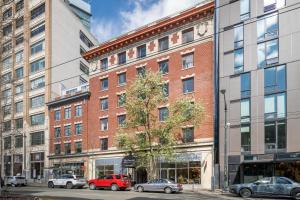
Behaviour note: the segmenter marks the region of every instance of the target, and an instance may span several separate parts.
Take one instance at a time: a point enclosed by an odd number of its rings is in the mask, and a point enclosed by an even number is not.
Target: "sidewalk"
[[[27,185],[31,187],[48,187],[47,182],[28,182]]]
[[[202,194],[213,197],[218,197],[218,196],[224,199],[228,199],[231,200],[235,198],[238,198],[238,196],[230,193],[228,192],[224,192],[220,189],[216,189],[214,192],[210,190],[203,189],[199,189],[197,190],[193,190],[195,191],[189,190],[185,190],[182,192],[197,193]]]

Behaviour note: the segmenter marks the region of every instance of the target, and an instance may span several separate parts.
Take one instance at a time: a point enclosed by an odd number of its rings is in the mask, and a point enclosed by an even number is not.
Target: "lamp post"
[[[224,100],[224,112],[225,116],[224,135],[224,179],[223,190],[226,191],[227,191],[228,187],[228,163],[227,146],[227,130],[228,126],[227,115],[227,108],[226,95],[226,91],[227,90],[223,89],[220,91],[223,96]]]

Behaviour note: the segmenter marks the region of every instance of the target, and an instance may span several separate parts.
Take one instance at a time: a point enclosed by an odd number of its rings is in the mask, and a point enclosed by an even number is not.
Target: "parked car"
[[[23,186],[27,185],[27,182],[25,177],[23,176],[7,176],[9,177],[5,177],[6,181],[6,184],[9,185],[14,186],[12,187],[19,186]]]
[[[175,192],[180,192],[184,189],[183,188],[181,184],[177,184],[174,182],[170,180],[166,179],[153,179],[155,180],[151,180],[146,183],[140,184],[136,184],[135,187],[135,191],[141,192],[146,191],[163,191],[168,194]]]
[[[73,175],[69,174],[65,174],[63,175],[62,175],[58,178],[49,179],[48,183],[48,187],[50,188],[59,187],[64,187],[68,189],[77,188],[83,188],[86,183],[86,180],[81,176]]]
[[[110,174],[112,175],[108,175],[100,177],[96,179],[93,179],[88,181],[89,189],[94,190],[100,188],[109,188],[113,191],[121,190],[125,190],[130,187],[131,187],[131,183],[127,175],[119,174]]]
[[[264,178],[259,180],[252,183],[244,184],[239,184],[231,185],[229,189],[231,193],[237,194],[241,196],[242,197],[247,198],[253,196],[258,196],[279,197],[292,197],[297,200],[300,200],[300,184],[289,179],[285,177],[266,177]]]

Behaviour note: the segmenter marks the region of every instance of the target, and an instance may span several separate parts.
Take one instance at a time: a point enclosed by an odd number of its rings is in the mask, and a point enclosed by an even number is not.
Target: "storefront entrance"
[[[136,183],[146,183],[147,181],[147,170],[145,168],[141,167],[139,167],[138,169],[137,167],[136,174]]]

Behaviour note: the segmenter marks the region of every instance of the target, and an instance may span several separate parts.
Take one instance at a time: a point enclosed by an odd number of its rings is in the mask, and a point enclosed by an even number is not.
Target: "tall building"
[[[30,0],[26,1],[22,0],[3,0],[1,3],[1,32],[1,63],[0,67],[1,79],[1,122],[2,126],[1,137],[2,142],[1,149],[1,174],[8,176],[9,175],[23,174],[30,180],[47,178],[48,164],[49,137],[48,118],[48,110],[44,103],[50,101],[57,96],[61,95],[61,90],[65,88],[74,87],[88,81],[88,64],[85,60],[81,58],[81,54],[98,42],[95,39],[63,0],[49,1],[51,0]]]
[[[89,87],[91,94],[88,106],[88,149],[81,152],[89,154],[89,162],[85,164],[85,168],[89,173],[87,179],[96,178],[98,174],[121,173],[131,173],[134,181],[141,182],[147,180],[147,173],[144,168],[133,169],[123,168],[122,164],[125,154],[115,146],[115,136],[118,129],[126,119],[126,112],[124,108],[125,92],[126,87],[135,79],[138,74],[142,74],[149,70],[163,73],[165,92],[168,97],[169,103],[179,98],[190,97],[197,101],[202,101],[206,111],[206,118],[199,128],[188,126],[182,128],[181,133],[182,141],[176,147],[177,155],[175,161],[168,163],[161,158],[157,167],[157,177],[172,179],[176,182],[187,184],[195,183],[196,187],[211,188],[213,143],[213,24],[214,2],[207,1],[189,9],[144,26],[106,42],[88,51],[84,56],[91,64]],[[168,103],[157,108],[158,119],[163,121],[168,109]],[[75,149],[75,140],[71,142],[71,147]],[[61,142],[65,141],[66,136],[61,135]],[[65,161],[72,158],[65,157]]]
[[[87,28],[88,29],[90,29],[91,17],[92,16],[91,11],[91,5],[89,4],[89,0],[64,0],[68,2],[71,9],[81,21]]]
[[[229,178],[229,184],[240,182],[250,182],[265,176],[279,175],[289,177],[300,182],[300,145],[299,129],[300,119],[300,103],[299,99],[300,89],[299,75],[300,67],[299,59],[300,53],[296,45],[300,39],[299,31],[300,25],[297,21],[300,15],[300,9],[298,1],[288,0],[241,0],[235,1],[223,0],[217,2],[218,12],[218,26],[217,30],[219,54],[215,57],[219,63],[219,85],[219,111],[220,115],[219,124],[220,163],[221,185],[225,185],[227,173]],[[225,149],[225,128],[227,133],[227,153]],[[225,101],[227,105],[227,121],[225,117]]]

